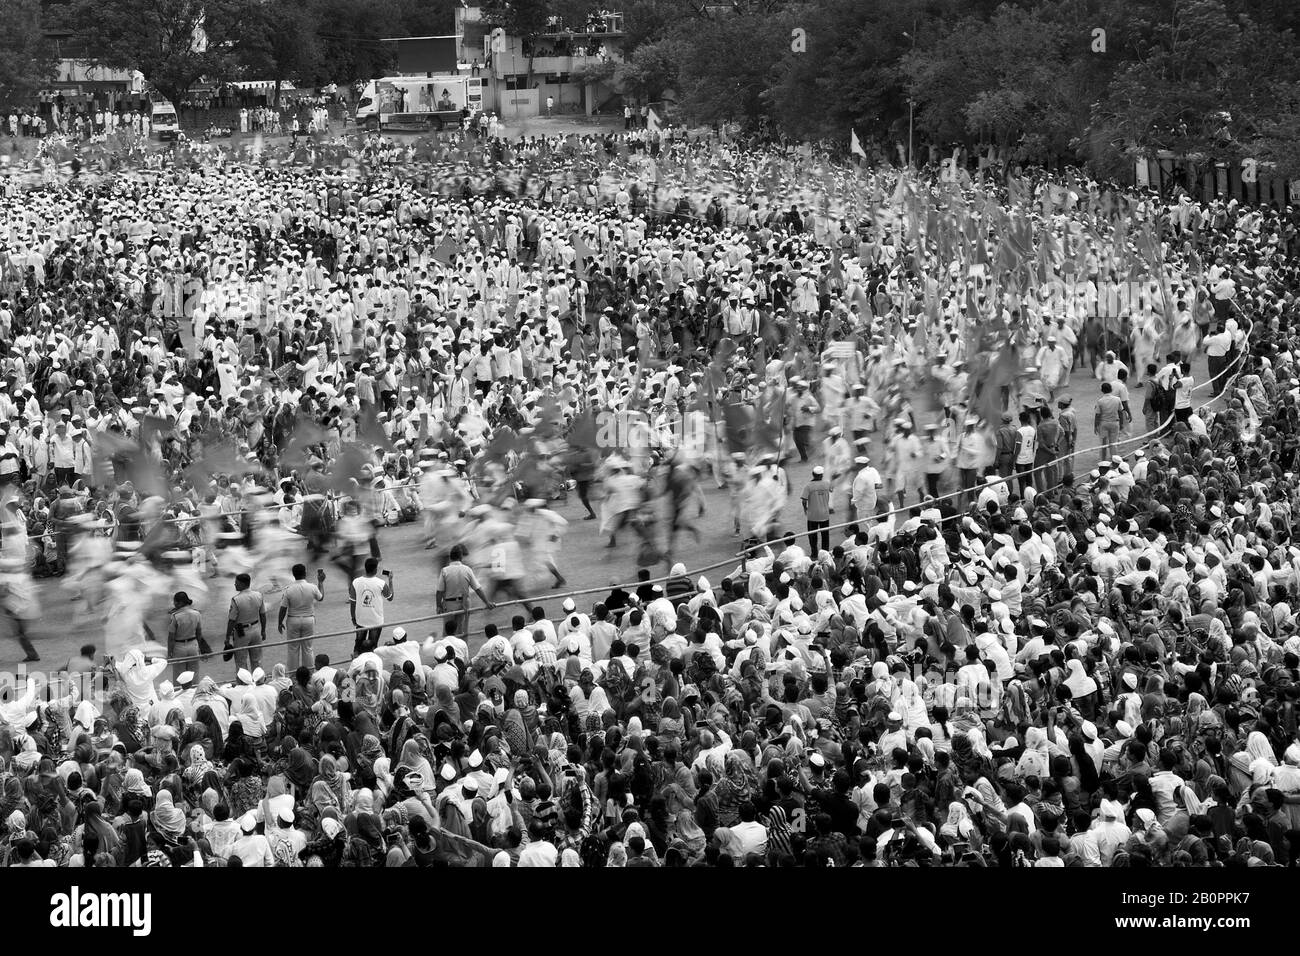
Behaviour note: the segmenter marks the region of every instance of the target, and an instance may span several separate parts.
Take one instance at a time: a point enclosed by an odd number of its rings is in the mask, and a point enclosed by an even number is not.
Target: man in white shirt
[[[1186,782],[1173,771],[1177,759],[1173,752],[1167,749],[1162,749],[1160,755],[1161,769],[1150,776],[1150,785],[1156,800],[1157,817],[1162,826],[1167,825],[1183,803],[1181,792]]]
[[[965,647],[966,662],[959,668],[956,679],[957,697],[967,697],[975,701],[978,687],[981,682],[987,679],[988,675],[987,667],[980,659],[980,651],[976,645],[970,644]]]
[[[275,859],[269,842],[266,837],[257,832],[258,823],[253,812],[249,810],[239,821],[242,836],[233,843],[230,856],[239,858],[244,867],[265,867],[270,868],[275,866]]]
[[[302,831],[293,826],[295,813],[292,807],[284,807],[277,812],[275,823],[266,823],[268,835],[266,839],[271,849],[272,855],[279,865],[292,867],[303,865],[299,855],[307,846],[307,837]]]
[[[363,574],[352,581],[349,588],[349,598],[356,635],[354,647],[354,655],[373,650],[377,646],[384,623],[384,602],[394,600],[392,572],[385,570],[381,577],[378,572],[379,560],[371,556],[365,560]]]
[[[767,830],[756,818],[757,814],[753,804],[747,801],[739,807],[740,822],[732,826],[733,835],[739,840],[742,861],[752,853],[765,858],[767,846]]]
[[[1228,360],[1228,356],[1233,347],[1233,337],[1222,324],[1214,334],[1205,337],[1204,343],[1207,357],[1208,372],[1212,382],[1212,390],[1216,397],[1222,392],[1227,376],[1221,374],[1224,370]]]

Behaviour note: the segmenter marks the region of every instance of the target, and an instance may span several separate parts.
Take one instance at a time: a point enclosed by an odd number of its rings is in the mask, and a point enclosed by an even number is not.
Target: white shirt
[[[742,861],[750,852],[765,856],[767,844],[767,832],[766,827],[756,821],[736,823],[731,829],[734,836],[738,839],[742,851],[741,856]]]
[[[234,843],[230,855],[239,857],[244,867],[274,867],[275,863],[269,842],[266,837],[259,834],[250,834],[243,836]]]
[[[383,577],[368,577],[362,576],[353,580],[353,589],[355,596],[355,612],[356,626],[364,628],[380,627],[384,624],[383,593],[387,583]]]

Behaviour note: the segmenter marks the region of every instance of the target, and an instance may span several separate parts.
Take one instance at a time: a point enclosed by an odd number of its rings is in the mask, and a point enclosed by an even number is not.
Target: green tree
[[[225,75],[241,19],[249,14],[256,0],[80,0],[73,12],[73,25],[88,41],[95,62],[109,67],[138,70],[163,96],[177,104],[201,77]]]
[[[318,34],[321,24],[319,4],[314,0],[265,0],[247,13],[235,28],[239,34],[234,54],[245,75],[251,78],[275,80],[272,103],[278,107],[281,85],[285,80],[312,85],[323,85],[330,80],[320,75],[319,68],[322,58],[321,42]]]
[[[57,67],[52,48],[42,34],[41,6],[39,0],[4,0],[0,5],[0,108],[6,109],[32,106],[37,92],[56,75]]]
[[[501,28],[507,36],[519,38],[523,43],[528,59],[527,82],[531,87],[532,81],[534,57],[533,51],[537,38],[551,29],[552,8],[550,0],[482,0],[481,9],[484,20],[492,26]]]
[[[765,96],[772,83],[774,72],[789,44],[792,14],[785,10],[772,15],[744,13],[697,20],[679,25],[674,34],[680,42],[679,81],[680,102],[687,115],[703,124],[735,120],[750,126],[757,126],[768,114]]]
[[[1133,7],[1137,28],[1131,58],[1118,70],[1092,112],[1092,130],[1111,147],[1112,156],[1152,155],[1162,150],[1205,164],[1236,161],[1260,151],[1280,159],[1293,152],[1296,142],[1289,117],[1300,76],[1294,35],[1278,26],[1277,9],[1260,7],[1274,22],[1257,24],[1236,4],[1229,5],[1221,0],[1144,0]]]
[[[850,127],[859,130],[859,136],[902,141],[907,135],[908,104],[901,58],[926,37],[935,35],[937,21],[946,11],[946,4],[935,0],[822,0],[795,10],[792,23],[805,31],[806,51],[796,53],[787,42],[767,99],[782,129],[792,137],[814,139],[826,137],[846,143]]]

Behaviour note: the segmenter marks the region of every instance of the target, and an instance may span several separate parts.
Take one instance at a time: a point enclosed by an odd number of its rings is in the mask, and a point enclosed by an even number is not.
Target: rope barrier
[[[633,590],[644,584],[664,583],[679,576],[669,574],[638,582],[619,585],[576,589],[529,598],[527,602],[560,600],[598,593],[605,593],[614,589]],[[401,627],[432,622],[446,618],[477,613],[522,602],[513,599],[502,606],[466,608],[462,611],[433,613],[385,623],[384,627]],[[743,563],[746,554],[768,549],[771,541],[741,551],[732,557],[686,572],[685,576],[692,579],[707,572],[736,565],[738,560]],[[1106,445],[1097,445],[1060,456],[1050,462],[998,479],[1004,482],[1031,475],[1043,469],[1083,455],[1102,451]],[[251,646],[259,650],[324,639],[355,635],[357,628],[315,634],[310,638],[266,642]],[[896,507],[862,519],[855,519],[829,526],[825,531],[837,530],[860,524],[863,520],[881,520],[920,508],[920,504]],[[1171,413],[1157,428],[1112,444],[1147,444],[1165,432],[1177,418]],[[1213,385],[1215,380],[1230,373],[1235,374],[1246,354],[1245,350],[1217,375],[1194,387],[1193,391]],[[169,663],[195,661],[224,655],[227,651],[222,650],[176,658]],[[969,490],[960,490],[926,500],[925,504],[932,504],[966,495]],[[1251,321],[1243,339],[1248,342],[1256,325]],[[1063,487],[1060,482],[1038,493],[1040,494]],[[1208,408],[1219,396],[1212,396],[1200,409]],[[958,520],[966,515],[956,514],[941,520]]]

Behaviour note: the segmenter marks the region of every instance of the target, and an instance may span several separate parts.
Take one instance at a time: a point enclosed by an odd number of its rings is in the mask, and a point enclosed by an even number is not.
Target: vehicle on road
[[[357,125],[370,130],[392,129],[440,130],[446,127],[458,128],[463,118],[475,119],[482,108],[482,80],[478,77],[449,75],[439,76],[418,75],[386,77],[368,82],[359,99],[354,118]]]

